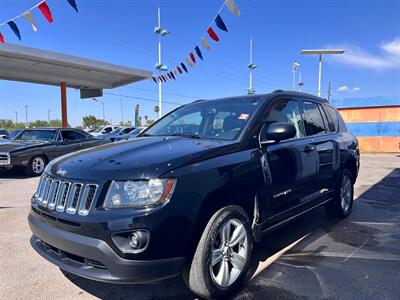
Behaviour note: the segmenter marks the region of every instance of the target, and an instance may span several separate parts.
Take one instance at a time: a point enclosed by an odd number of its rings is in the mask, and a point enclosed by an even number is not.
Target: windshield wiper
[[[194,133],[175,133],[170,135],[171,136],[180,136],[188,138],[192,138],[200,139],[204,138],[199,135]]]

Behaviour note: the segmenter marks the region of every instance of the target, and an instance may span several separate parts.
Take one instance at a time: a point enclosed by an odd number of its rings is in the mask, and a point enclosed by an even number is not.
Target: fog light
[[[138,231],[134,231],[130,236],[129,241],[130,246],[135,250],[144,250],[147,246],[149,238],[149,233],[146,231],[140,230],[136,230]]]

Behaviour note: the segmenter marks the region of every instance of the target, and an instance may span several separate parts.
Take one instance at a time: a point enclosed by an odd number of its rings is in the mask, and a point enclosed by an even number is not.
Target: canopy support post
[[[68,127],[67,107],[67,95],[66,86],[66,82],[62,82],[60,83],[61,97],[61,107],[62,123],[62,127],[64,128]]]

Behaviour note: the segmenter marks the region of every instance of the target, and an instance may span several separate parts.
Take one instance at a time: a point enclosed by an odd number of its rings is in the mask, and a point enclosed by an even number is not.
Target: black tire
[[[246,275],[250,265],[253,243],[253,239],[251,227],[249,219],[245,211],[239,206],[232,205],[222,208],[213,215],[209,221],[200,239],[192,261],[186,272],[183,272],[184,280],[190,290],[197,295],[206,299],[223,298],[228,296],[237,291],[242,285],[246,278]],[[234,274],[233,269],[234,261],[238,262],[238,260],[234,260],[234,255],[238,255],[233,251],[239,251],[246,257],[241,256],[240,264],[243,268],[239,275],[229,275],[229,278],[234,281],[225,287],[218,285],[214,273],[215,268],[221,271],[222,265],[226,266],[230,266],[230,274]],[[246,237],[241,239],[242,243],[238,243],[237,246],[227,247],[221,247],[222,243],[222,229],[227,227],[237,229],[242,225],[241,230],[245,229]],[[217,248],[226,249],[221,252],[221,258],[217,264],[211,267],[211,261],[212,247],[217,243],[221,243]],[[228,240],[232,241],[234,229],[232,235],[228,234]],[[239,227],[234,227],[236,223]]]
[[[40,155],[39,155],[32,157],[32,158],[29,163],[25,168],[25,173],[30,176],[40,176],[43,172],[47,164],[47,160],[44,156]],[[40,162],[41,166],[42,167],[38,168],[37,163]]]
[[[343,170],[341,178],[338,183],[335,192],[335,196],[333,200],[328,203],[325,207],[326,212],[330,217],[335,218],[345,218],[349,216],[351,212],[353,204],[354,198],[354,182],[352,173],[347,169]],[[347,201],[343,199],[343,192],[347,190],[348,194],[349,200]],[[343,186],[349,184],[348,190]]]

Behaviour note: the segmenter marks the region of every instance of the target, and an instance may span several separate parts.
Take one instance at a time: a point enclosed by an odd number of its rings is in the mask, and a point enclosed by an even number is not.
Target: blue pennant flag
[[[201,51],[199,47],[197,46],[194,48],[196,53],[201,60],[203,60],[202,52]]]
[[[14,21],[11,21],[7,22],[7,23],[11,29],[13,31],[20,41],[21,41],[21,35],[19,30],[15,22]]]
[[[228,32],[228,30],[224,22],[219,14],[218,14],[216,18],[215,17],[215,22],[218,28],[224,31]]]
[[[188,70],[184,63],[181,63],[181,66],[183,70],[187,73],[188,73]]]
[[[78,8],[75,0],[67,0],[69,4],[73,7],[76,12],[78,12]]]

